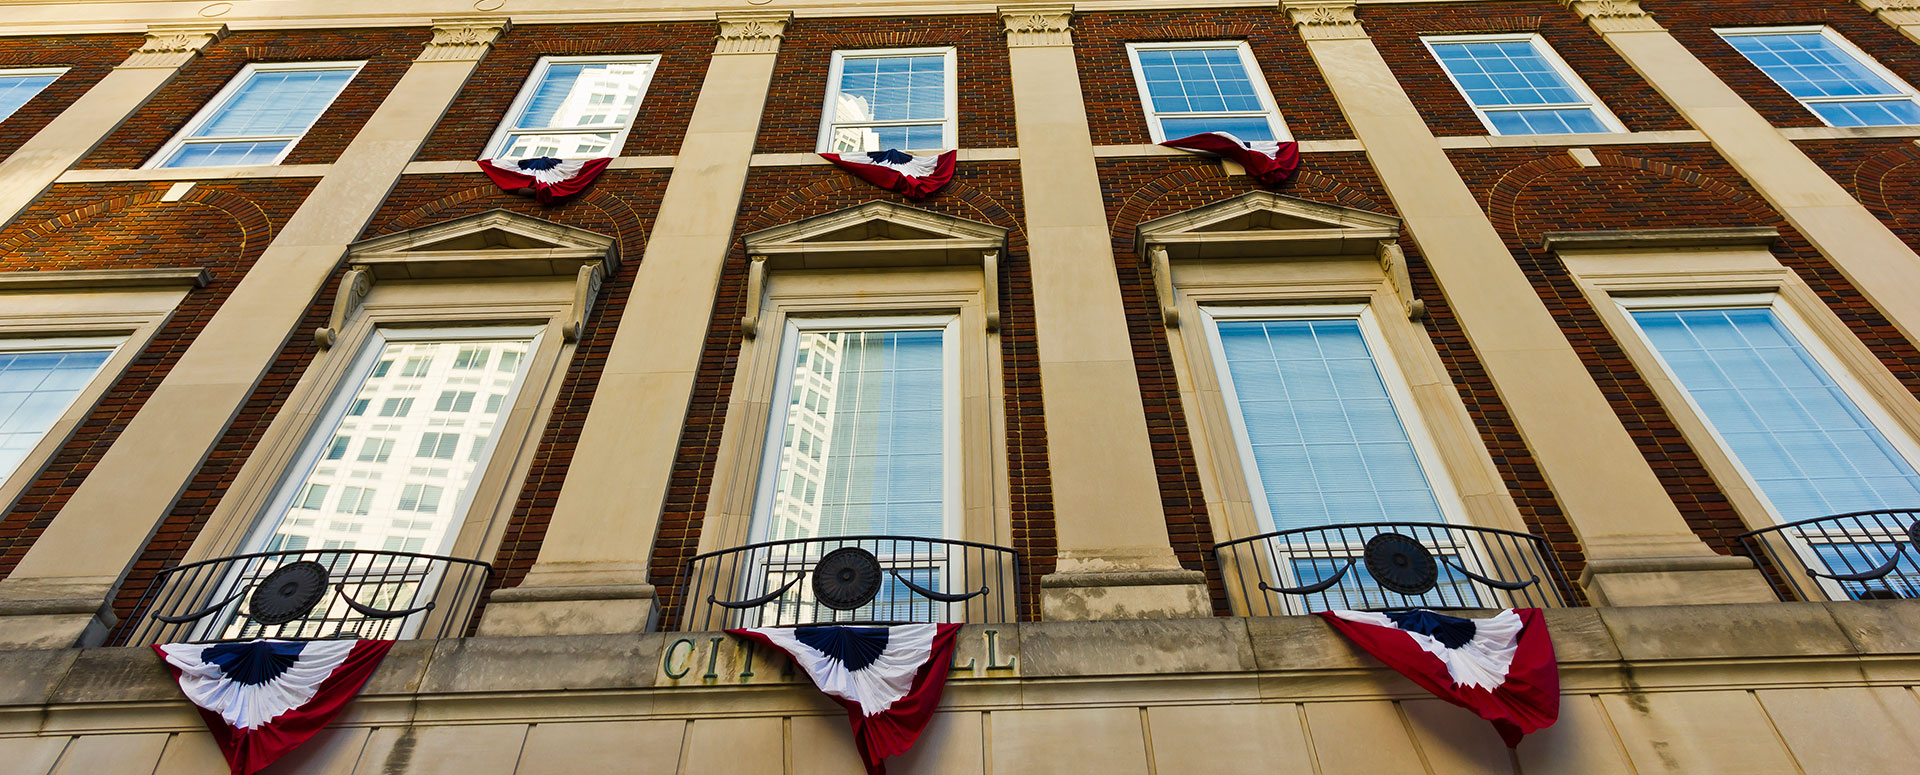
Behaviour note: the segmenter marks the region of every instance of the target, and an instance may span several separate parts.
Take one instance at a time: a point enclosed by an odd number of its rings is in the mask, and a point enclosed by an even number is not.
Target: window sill
[[[332,164],[309,164],[305,165],[269,165],[136,169],[74,169],[63,173],[55,182],[60,184],[73,183],[191,181],[267,178],[308,178],[323,177],[331,172]]]

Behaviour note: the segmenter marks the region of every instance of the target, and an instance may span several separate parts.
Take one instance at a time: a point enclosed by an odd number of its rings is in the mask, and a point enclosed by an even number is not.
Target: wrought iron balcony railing
[[[493,569],[477,560],[390,551],[360,550],[300,550],[233,555],[162,569],[144,591],[116,641],[118,645],[278,638],[283,639],[447,637],[464,633]]]
[[[1236,591],[1250,615],[1283,615],[1335,609],[1387,610],[1417,607],[1444,609],[1568,606],[1575,600],[1566,576],[1545,539],[1518,532],[1450,524],[1379,522],[1286,530],[1220,543],[1214,549],[1230,591]]]
[[[1014,620],[1019,576],[1017,553],[1007,548],[966,541],[871,535],[770,541],[699,555],[689,562],[682,595],[682,627],[691,630],[840,623],[881,624],[944,622],[994,623]]]
[[[1797,521],[1745,533],[1738,537],[1752,558],[1768,560],[1800,600],[1844,600],[1920,598],[1920,509],[1890,509],[1848,513]]]

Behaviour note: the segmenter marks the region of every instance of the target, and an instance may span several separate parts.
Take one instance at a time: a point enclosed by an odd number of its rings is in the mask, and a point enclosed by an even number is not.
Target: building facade
[[[1453,0],[992,4],[803,0],[663,5],[575,1],[41,0],[0,3],[0,754],[22,774],[221,772],[219,751],[146,645],[256,636],[400,638],[368,689],[333,727],[269,773],[859,772],[842,714],[783,662],[719,630],[828,621],[965,622],[943,710],[895,772],[1899,772],[1920,752],[1920,512],[1920,10],[1905,0]],[[1562,666],[1562,720],[1509,752],[1487,725],[1364,657],[1310,612],[1405,607],[1545,607]],[[866,185],[817,154],[958,150],[954,181],[922,200]],[[500,190],[477,162],[611,157],[583,195],[555,204]],[[1205,131],[1297,144],[1303,162],[1287,183],[1264,188],[1235,163],[1158,144]],[[871,588],[847,601],[822,571],[834,553],[871,560]],[[271,594],[295,562],[322,579],[308,600]]]

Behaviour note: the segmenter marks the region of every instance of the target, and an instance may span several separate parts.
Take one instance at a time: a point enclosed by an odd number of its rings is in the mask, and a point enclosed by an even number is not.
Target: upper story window
[[[5,120],[64,73],[68,68],[41,68],[0,70],[0,122]]]
[[[1493,135],[1528,135],[1621,132],[1625,129],[1538,35],[1435,36],[1422,39],[1462,94]]]
[[[365,63],[357,62],[249,64],[146,165],[151,168],[256,165],[273,165],[282,161]]]
[[[566,158],[594,158],[619,155],[660,58],[649,56],[544,57],[537,64],[489,144],[483,158],[512,160],[543,157]]]
[[[33,339],[0,339],[0,482],[9,478],[40,442],[42,438],[69,409],[83,390],[88,386],[126,337],[106,337]]]
[[[1828,28],[1822,27],[1717,29],[1716,33],[1831,127],[1920,125],[1920,109],[1914,89]]]
[[[1286,127],[1246,42],[1183,42],[1179,43],[1129,43],[1128,48],[1152,138],[1156,142],[1216,131],[1229,133],[1243,141],[1288,140]]]
[[[852,153],[885,150],[932,150],[952,148],[957,141],[956,116],[955,51],[951,48],[834,51],[818,145],[819,152]]]

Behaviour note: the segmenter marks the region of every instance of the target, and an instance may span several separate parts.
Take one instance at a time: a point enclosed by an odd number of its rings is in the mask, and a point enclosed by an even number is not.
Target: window
[[[69,409],[123,340],[118,337],[106,338],[40,339],[0,339],[0,481],[7,479],[26,459],[42,438]]]
[[[371,511],[376,493],[372,488],[354,487],[349,486],[343,489],[341,498],[335,509],[336,513],[359,515],[368,515]]]
[[[395,441],[391,439],[370,438],[365,441],[357,458],[357,462],[387,462],[395,445]]]
[[[459,442],[459,433],[447,433],[429,432],[423,434],[419,446],[418,457],[428,459],[452,460]]]
[[[1537,34],[1502,36],[1436,36],[1422,39],[1492,135],[1537,135],[1583,133],[1624,132],[1624,128]]]
[[[1288,139],[1287,131],[1249,47],[1243,42],[1187,43],[1128,43],[1136,80],[1153,140],[1157,142],[1210,132],[1226,132],[1243,141],[1271,141]]]
[[[462,413],[470,411],[476,395],[475,391],[444,391],[439,396],[435,405],[435,412],[455,412]],[[493,408],[497,411],[497,401],[493,403]]]
[[[361,68],[358,62],[249,64],[148,163],[148,167],[192,167],[279,164]]]
[[[1920,109],[1914,89],[1828,28],[1822,27],[1719,29],[1716,33],[1831,127],[1920,125]]]
[[[955,54],[952,48],[834,51],[818,146],[821,152],[851,153],[886,150],[927,150],[952,148],[957,141],[955,73]]]
[[[383,401],[379,414],[382,417],[404,417],[409,414],[414,398],[388,398]]]
[[[658,56],[627,56],[619,57],[544,57],[538,62],[488,146],[483,158],[499,159],[612,157],[619,155],[658,62]]]
[[[298,509],[317,510],[323,508],[330,486],[323,484],[310,484],[298,500]]]
[[[0,69],[0,121],[4,121],[49,85],[66,72],[66,68]]]
[[[398,505],[399,509],[409,511],[432,512],[438,509],[443,491],[441,487],[432,485],[410,484],[404,487]]]
[[[343,459],[347,452],[351,439],[349,436],[336,436],[329,446],[325,456],[325,460],[338,460]]]

